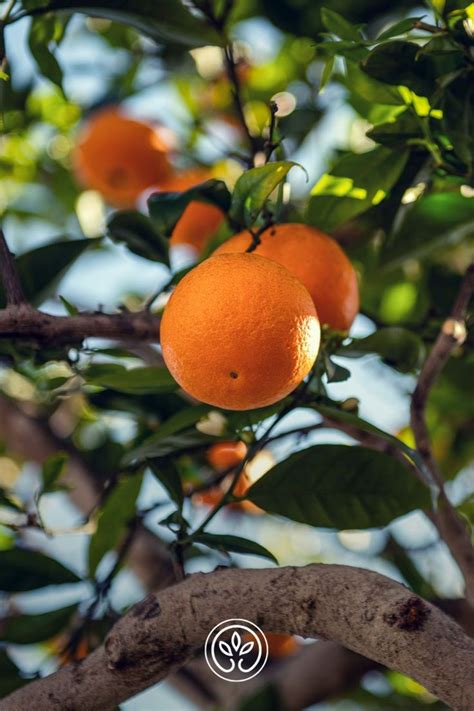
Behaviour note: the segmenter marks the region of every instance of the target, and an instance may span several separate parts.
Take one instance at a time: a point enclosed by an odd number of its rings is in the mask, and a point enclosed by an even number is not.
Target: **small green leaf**
[[[44,493],[48,493],[57,490],[57,482],[64,470],[68,458],[68,454],[64,452],[57,452],[52,455],[44,462],[42,470],[42,478],[43,482],[41,491]]]
[[[299,164],[289,161],[272,162],[266,165],[248,170],[237,180],[232,197],[232,202],[229,213],[230,217],[238,224],[250,228],[254,223],[272,192],[286,177],[290,169]]]
[[[321,10],[321,17],[323,24],[327,30],[341,39],[357,42],[363,41],[359,28],[351,23],[338,13],[324,6]]]
[[[142,472],[121,478],[106,500],[98,519],[97,528],[90,541],[88,556],[88,569],[90,578],[94,577],[98,566],[105,554],[117,546],[124,534],[128,524],[133,520],[136,510],[136,500],[140,491],[143,477]]]
[[[163,457],[155,461],[151,459],[148,463],[153,474],[156,478],[164,487],[171,498],[181,510],[184,501],[183,492],[183,488],[178,470],[174,461],[170,458]]]
[[[23,509],[20,502],[16,500],[16,499],[11,493],[6,491],[3,487],[0,487],[0,507],[9,508],[21,513]]]
[[[474,73],[467,71],[451,82],[443,93],[440,105],[443,115],[442,123],[445,132],[453,146],[455,152],[460,159],[466,164],[469,174],[473,173],[474,159]]]
[[[425,16],[419,16],[417,17],[413,17],[407,18],[396,23],[392,25],[381,33],[377,38],[377,42],[384,41],[393,37],[399,36],[406,33],[411,31],[416,25]]]
[[[321,77],[319,91],[321,94],[326,86],[332,75],[333,70],[335,62],[335,56],[328,56],[325,61],[322,73],[321,72]]]
[[[404,147],[412,140],[423,138],[422,127],[411,110],[406,110],[398,116],[395,120],[377,125],[367,132],[367,136],[374,141],[392,149]]]
[[[146,259],[163,263],[169,266],[168,242],[159,232],[155,227],[152,220],[148,217],[138,212],[131,210],[119,211],[114,213],[108,222],[107,227],[108,236],[115,242],[120,243],[125,243],[129,250],[138,255]]]
[[[19,615],[8,618],[2,621],[2,639],[6,642],[14,644],[35,644],[42,642],[51,638],[66,628],[74,613],[77,609],[77,605],[73,605],[68,607],[36,615]]]
[[[80,578],[74,573],[59,562],[39,552],[21,548],[13,548],[0,551],[0,590],[7,592],[18,592],[32,590],[51,585],[80,582]]]
[[[345,85],[350,92],[358,95],[367,101],[385,105],[404,106],[405,103],[398,88],[383,83],[369,76],[366,72],[362,71],[357,63],[350,61],[346,61],[346,72]]]
[[[316,445],[293,455],[288,459],[278,464],[252,486],[245,496],[265,510],[312,526],[341,529],[361,529],[386,526],[393,520],[416,509],[430,507],[430,492],[397,459],[371,449],[341,445]]]
[[[353,339],[350,344],[339,349],[338,354],[349,357],[357,357],[371,353],[379,355],[385,363],[405,373],[416,371],[420,366],[424,358],[425,352],[424,344],[420,337],[408,330],[400,327],[381,328],[374,333],[362,339]]]
[[[33,305],[38,306],[49,296],[53,293],[57,285],[68,269],[85,250],[101,242],[100,240],[92,239],[83,239],[54,242],[25,253],[14,260],[27,298]],[[5,300],[3,288],[0,283],[0,308],[4,308]]]
[[[143,367],[128,369],[123,366],[112,364],[97,364],[90,367],[83,374],[88,384],[90,384],[133,395],[137,395],[161,393],[169,393],[175,391],[178,386],[167,369],[163,367]]]
[[[226,214],[230,206],[231,196],[224,182],[220,180],[212,179],[182,192],[157,192],[152,194],[148,200],[149,213],[154,226],[164,237],[170,237],[174,228],[188,205],[194,201],[207,203],[219,208]]]
[[[274,555],[261,545],[252,541],[241,537],[230,535],[223,535],[207,533],[202,532],[197,535],[193,538],[195,543],[202,544],[212,548],[217,549],[223,552],[233,552],[243,554],[254,555],[266,558],[272,561],[278,565],[278,562]]]
[[[57,30],[56,24],[58,20],[53,14],[44,16],[33,17],[31,23],[28,41],[30,50],[41,74],[58,86],[62,90],[63,72],[55,56],[50,48],[50,44],[54,42]]]
[[[69,316],[75,316],[79,314],[79,309],[68,301],[64,296],[58,295],[58,297],[63,304]]]
[[[408,157],[408,151],[392,151],[384,147],[378,147],[364,154],[347,154],[339,160],[330,172],[323,175],[312,190],[306,217],[308,223],[327,231],[331,231],[372,207],[382,202],[398,179],[406,164]]]

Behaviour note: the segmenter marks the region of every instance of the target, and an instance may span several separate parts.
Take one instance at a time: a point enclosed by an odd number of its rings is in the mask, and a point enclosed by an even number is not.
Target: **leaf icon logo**
[[[222,679],[232,682],[242,682],[253,678],[263,669],[268,659],[268,643],[262,631],[255,623],[239,618],[231,618],[223,621],[214,626],[207,636],[204,651],[206,661],[212,672]]]

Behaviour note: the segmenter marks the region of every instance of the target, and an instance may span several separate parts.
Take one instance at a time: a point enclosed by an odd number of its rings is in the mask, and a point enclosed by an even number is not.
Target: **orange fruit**
[[[182,244],[192,245],[199,255],[208,241],[218,229],[224,220],[224,214],[218,207],[204,202],[192,201],[186,208],[175,226],[170,241],[171,246]],[[203,169],[196,169],[181,172],[172,177],[164,183],[158,186],[159,190],[170,192],[180,192],[191,188],[211,178],[212,174],[208,171]]]
[[[253,253],[275,260],[284,266],[306,286],[314,301],[321,324],[328,324],[332,329],[344,331],[349,329],[359,309],[359,292],[355,271],[347,256],[337,242],[319,230],[304,224],[288,223],[269,227],[261,236],[261,243]],[[251,243],[251,236],[247,230],[233,236],[215,250],[214,255],[232,252],[245,252]]]
[[[212,445],[207,452],[207,460],[212,467],[217,470],[223,470],[236,466],[242,462],[246,455],[247,451],[247,447],[244,442],[240,441],[236,442],[231,441],[227,442],[223,442]]]
[[[264,635],[268,644],[269,657],[274,659],[288,656],[295,653],[300,646],[296,639],[291,635],[265,632]],[[248,634],[244,634],[242,638],[244,642],[253,640],[252,635]]]
[[[168,178],[171,168],[168,159],[168,150],[166,145],[151,125],[128,117],[115,107],[102,109],[94,114],[83,126],[73,153],[73,165],[77,180],[86,187],[99,191],[108,202],[114,206],[128,208],[133,207],[142,192],[150,186]]]
[[[313,302],[305,287],[282,266],[271,260],[252,254],[223,254],[206,260],[189,272],[179,283],[166,306],[161,324],[161,343],[164,360],[174,378],[186,392],[200,401],[229,410],[244,410],[262,407],[277,402],[293,391],[311,370],[319,350],[320,328]]]

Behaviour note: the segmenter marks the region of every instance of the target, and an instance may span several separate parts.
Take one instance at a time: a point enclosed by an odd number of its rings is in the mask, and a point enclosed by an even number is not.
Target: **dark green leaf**
[[[407,110],[398,116],[395,120],[380,124],[367,132],[367,136],[376,142],[393,149],[404,146],[410,141],[414,139],[423,138],[422,129],[420,124],[411,110]]]
[[[244,699],[238,707],[238,711],[284,711],[285,707],[281,698],[277,687],[273,684],[267,684],[254,693]]]
[[[226,552],[232,552],[253,555],[266,558],[278,564],[278,562],[274,555],[261,545],[247,539],[231,535],[223,535],[207,533],[200,533],[194,537],[195,543],[201,544]]]
[[[0,649],[0,699],[26,683],[28,682],[20,677],[19,669],[17,667],[7,654],[6,649]]]
[[[62,90],[62,85],[63,75],[62,70],[55,56],[51,50],[50,45],[55,39],[57,31],[57,19],[53,14],[41,17],[34,17],[31,24],[28,41],[31,53],[41,73],[47,78],[55,84]]]
[[[191,430],[186,430],[182,432],[161,437],[160,432],[149,438],[141,445],[125,455],[122,461],[123,466],[135,465],[153,458],[164,457],[173,453],[186,451],[204,447],[222,440],[222,438],[207,435],[194,428]]]
[[[77,604],[68,607],[53,611],[35,615],[20,615],[8,618],[2,623],[2,639],[6,642],[14,644],[35,644],[49,639],[65,629],[77,608]]]
[[[383,200],[396,182],[407,162],[408,153],[403,151],[394,152],[384,147],[378,147],[372,151],[362,154],[348,154],[339,160],[330,172],[323,175],[312,190],[306,217],[306,222],[329,232],[352,219]]]
[[[392,267],[397,265],[405,259],[426,254],[437,248],[450,246],[458,243],[474,233],[474,198],[466,197],[456,192],[434,193],[423,197],[407,210],[405,218],[382,252],[382,262],[386,265]]]
[[[189,189],[179,192],[157,192],[152,194],[148,200],[149,213],[155,228],[165,237],[170,237],[176,225],[187,206],[194,201],[204,202],[220,208],[223,212],[227,212],[230,206],[231,196],[224,182],[220,180],[212,179]]]
[[[181,510],[184,498],[183,495],[183,488],[178,470],[174,461],[170,458],[163,457],[155,461],[152,460],[148,463],[153,474],[156,478],[164,487],[173,501],[174,501]]]
[[[319,90],[322,92],[325,87],[330,79],[332,74],[335,62],[335,56],[328,56],[325,61],[323,70],[321,74],[321,77]]]
[[[128,369],[123,366],[107,364],[96,364],[83,373],[87,383],[129,394],[136,395],[159,393],[169,393],[175,391],[178,386],[167,369],[163,367],[143,367]]]
[[[133,27],[157,42],[167,42],[178,43],[190,46],[201,46],[205,44],[221,45],[224,41],[222,36],[214,30],[198,16],[191,14],[187,8],[178,0],[44,0],[41,5],[45,10],[66,10],[82,12],[89,15],[106,18]]]
[[[232,197],[232,202],[229,214],[232,219],[240,225],[248,227],[252,226],[273,190],[285,179],[290,169],[298,164],[290,161],[279,161],[248,170],[237,180]]]
[[[344,382],[349,379],[351,375],[350,371],[346,368],[335,362],[327,356],[325,358],[325,366],[327,378],[328,383]]]
[[[115,212],[107,223],[107,231],[109,236],[114,242],[121,243],[125,243],[130,250],[136,254],[147,259],[163,263],[169,266],[168,244],[166,239],[158,232],[150,218],[138,212],[130,210],[127,210]]]
[[[58,295],[58,297],[63,304],[69,316],[74,316],[79,314],[79,309],[68,301],[64,296]]]
[[[430,507],[430,492],[399,461],[383,453],[361,447],[352,447],[344,445],[316,445],[293,455],[285,461],[278,464],[250,488],[246,497],[265,510],[313,526],[343,529],[359,529],[386,526],[394,519],[416,509]]]
[[[340,14],[324,6],[321,10],[321,17],[324,27],[330,32],[344,40],[359,42],[363,39],[358,28],[348,21]]]
[[[395,88],[370,77],[368,74],[360,69],[359,65],[354,62],[346,61],[346,77],[345,84],[350,91],[357,94],[367,101],[387,105],[398,105],[403,106],[404,102],[399,90]]]
[[[0,551],[0,590],[7,592],[18,592],[38,589],[46,586],[80,582],[80,578],[74,573],[59,562],[39,552],[21,548],[13,548],[6,550]]]
[[[422,363],[425,353],[424,345],[419,336],[409,330],[399,327],[381,328],[367,337],[360,339],[353,339],[350,344],[339,349],[338,354],[350,357],[357,357],[371,353],[379,355],[385,363],[405,373],[417,370]]]
[[[396,23],[391,26],[382,32],[377,38],[377,42],[386,40],[406,33],[412,30],[419,21],[423,19],[423,16],[416,17],[407,18]]]
[[[132,521],[136,511],[136,500],[140,491],[143,475],[139,473],[121,478],[106,500],[98,518],[97,528],[90,541],[88,556],[88,568],[90,577],[94,577],[97,568],[104,555],[118,545],[126,530],[128,524]]]
[[[86,249],[98,243],[99,240],[84,239],[80,240],[58,241],[35,249],[20,256],[15,260],[17,267],[26,296],[32,304],[38,306],[49,296],[53,293],[57,285],[67,270]],[[5,299],[3,289],[0,284],[0,308],[5,307]]]
[[[440,106],[443,112],[443,128],[452,144],[457,155],[467,165],[469,174],[473,173],[474,155],[474,72],[466,72],[450,83],[443,94]]]
[[[430,96],[435,88],[432,63],[427,55],[418,56],[419,47],[416,43],[399,40],[395,40],[377,46],[361,64],[363,70],[373,78],[390,85],[402,85],[406,86],[417,94],[423,96]]]
[[[57,489],[57,482],[64,470],[68,457],[67,453],[63,452],[57,452],[52,455],[44,462],[42,470],[42,478],[43,482],[42,487],[42,493],[46,493],[54,491]]]

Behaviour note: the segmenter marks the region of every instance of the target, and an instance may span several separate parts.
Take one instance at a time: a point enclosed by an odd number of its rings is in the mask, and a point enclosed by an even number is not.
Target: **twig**
[[[446,31],[435,25],[430,24],[423,21],[417,21],[414,26],[415,29],[424,30],[432,34],[436,34],[441,33]]]
[[[27,304],[27,300],[25,296],[14,260],[14,255],[10,252],[3,232],[0,228],[0,273],[3,284],[7,306],[17,306]]]
[[[269,161],[273,152],[279,143],[274,141],[274,135],[276,127],[277,119],[278,106],[276,102],[270,101],[269,105],[270,113],[270,122],[268,132],[268,138],[265,143],[264,147],[265,161],[266,164]]]
[[[462,573],[466,584],[466,597],[474,604],[474,552],[469,531],[452,506],[445,492],[443,476],[433,455],[425,412],[430,392],[454,350],[465,342],[466,336],[466,328],[465,321],[470,300],[474,290],[474,263],[466,272],[449,318],[444,321],[439,334],[422,368],[411,402],[411,424],[418,452],[430,471],[439,488],[438,508],[430,515],[440,534],[448,546]]]

